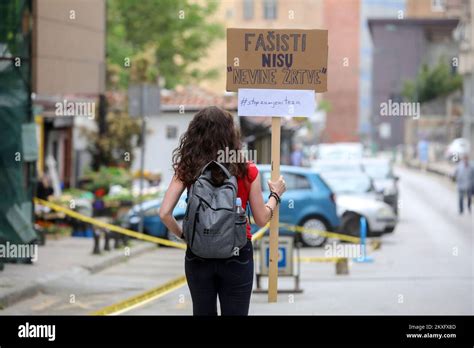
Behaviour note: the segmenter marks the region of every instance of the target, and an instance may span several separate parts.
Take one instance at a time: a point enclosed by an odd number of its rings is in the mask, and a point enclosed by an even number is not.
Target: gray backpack
[[[203,258],[229,258],[238,254],[239,250],[247,243],[246,230],[247,218],[243,209],[237,209],[237,179],[220,163],[211,161],[203,168],[199,177],[188,191],[187,207],[183,223],[183,229],[186,242],[191,251],[196,255]],[[225,179],[221,185],[215,186],[212,179],[210,164],[216,164],[225,175]]]

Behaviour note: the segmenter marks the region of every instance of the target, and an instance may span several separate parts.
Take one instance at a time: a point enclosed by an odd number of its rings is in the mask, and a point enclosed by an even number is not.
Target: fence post
[[[96,227],[97,226],[92,226],[93,230],[93,237],[94,241],[93,252],[94,255],[100,254],[100,238],[101,232],[100,228]]]
[[[361,216],[360,219],[360,244],[362,251],[362,257],[356,258],[355,257],[354,261],[359,262],[373,262],[373,258],[372,257],[367,255],[367,247],[366,243],[367,233],[367,222],[365,217]]]
[[[345,275],[349,274],[349,269],[348,258],[341,258],[336,261],[336,274],[339,275]]]

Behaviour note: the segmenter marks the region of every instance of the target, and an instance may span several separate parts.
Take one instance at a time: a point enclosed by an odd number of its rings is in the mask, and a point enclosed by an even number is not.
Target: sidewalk
[[[437,174],[443,176],[450,177],[454,174],[455,168],[456,167],[452,164],[447,162],[429,162],[426,169],[429,172]],[[416,159],[413,160],[405,162],[406,166],[410,168],[421,169],[421,165],[419,161]]]
[[[15,303],[36,295],[40,292],[46,284],[62,276],[76,272],[80,272],[93,274],[134,257],[157,249],[156,244],[134,240],[130,241],[130,249],[126,256],[125,249],[117,249],[106,252],[102,251],[101,255],[92,255],[93,240],[89,238],[67,237],[57,240],[47,240],[46,245],[38,247],[38,260],[33,264],[5,264],[4,270],[0,272],[0,309],[10,306]]]

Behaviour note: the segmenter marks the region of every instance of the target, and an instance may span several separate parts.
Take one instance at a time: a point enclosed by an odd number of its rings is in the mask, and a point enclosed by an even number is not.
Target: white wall
[[[87,117],[78,117],[80,116],[72,118],[74,119],[73,135],[72,166],[72,172],[71,185],[76,185],[76,181],[84,175],[86,168],[90,168],[92,164],[92,157],[88,150],[89,140],[84,134],[84,130],[94,131],[98,131],[97,123],[94,119],[90,119]]]
[[[186,131],[189,123],[193,117],[195,113],[189,113],[181,114],[177,113],[163,113],[158,116],[149,116],[147,123],[147,131],[145,155],[145,170],[153,172],[161,172],[163,176],[163,183],[168,184],[173,175],[172,164],[172,152],[178,145],[180,136]],[[132,167],[134,171],[139,169],[140,165],[140,148],[135,151],[135,158]],[[167,126],[172,126],[177,127],[177,137],[171,139],[167,138]]]
[[[39,0],[33,2],[35,17],[35,27],[33,31],[34,48],[33,53],[33,75],[34,91],[41,95],[57,95],[81,93],[86,94],[96,94],[105,92],[105,58],[106,0]]]

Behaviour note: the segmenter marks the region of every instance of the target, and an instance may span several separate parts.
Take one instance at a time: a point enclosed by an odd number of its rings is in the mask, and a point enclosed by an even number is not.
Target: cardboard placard
[[[276,117],[314,117],[316,107],[315,98],[315,92],[312,90],[295,90],[273,89],[244,89],[240,88],[238,92],[238,116],[261,116],[265,117],[269,116]]]
[[[242,29],[228,28],[227,33],[227,82],[226,87],[227,91],[236,91],[240,88],[289,89],[300,89],[313,90],[317,92],[325,92],[327,88],[328,30],[274,29]]]

